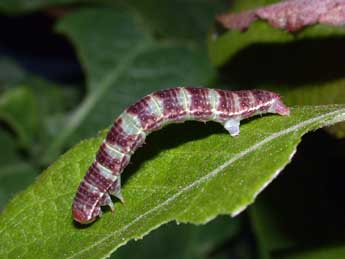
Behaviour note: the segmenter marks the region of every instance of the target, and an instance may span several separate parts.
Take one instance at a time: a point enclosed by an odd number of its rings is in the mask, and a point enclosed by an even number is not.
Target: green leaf
[[[4,207],[5,203],[17,192],[24,189],[26,187],[31,183],[32,183],[37,175],[37,171],[30,165],[22,160],[18,155],[15,149],[15,144],[13,139],[9,135],[9,134],[2,130],[0,130],[0,144],[5,150],[0,157],[0,210]]]
[[[0,57],[0,89],[4,89],[8,84],[18,84],[21,80],[27,76],[27,74],[12,60],[8,58],[2,57]]]
[[[107,127],[122,110],[141,97],[155,90],[180,85],[198,85],[208,83],[214,74],[203,50],[170,43],[156,42],[132,12],[120,7],[116,10],[102,9],[84,9],[64,18],[58,26],[58,30],[68,35],[76,45],[78,53],[87,73],[88,93],[81,104],[68,119],[60,133],[53,141],[47,151],[45,160],[49,160],[58,154],[62,147],[76,142],[83,138],[93,136],[98,129]]]
[[[132,241],[125,246],[116,251],[111,257],[111,259],[122,258],[120,259],[131,258],[139,258],[143,259],[148,258],[172,258],[170,259],[179,258],[183,259],[196,258],[208,258],[209,254],[214,253],[217,248],[229,238],[233,237],[239,230],[239,220],[232,220],[227,216],[216,219],[204,226],[194,226],[190,224],[183,224],[177,225],[174,223],[169,223],[154,231],[147,237],[142,240]]]
[[[186,223],[203,224],[222,214],[236,215],[245,209],[265,187],[272,181],[291,159],[302,136],[309,131],[345,120],[345,106],[321,106],[293,108],[291,117],[268,116],[248,121],[241,126],[241,135],[233,139],[214,123],[210,123],[203,127],[201,123],[190,123],[170,126],[150,136],[147,141],[148,145],[138,150],[132,160],[132,164],[125,170],[123,194],[126,199],[126,205],[115,204],[116,211],[115,215],[109,212],[104,213],[103,217],[91,225],[81,227],[74,223],[71,216],[71,204],[76,190],[102,141],[102,137],[82,142],[64,155],[43,173],[36,182],[24,192],[16,196],[7,206],[0,217],[0,257],[53,258],[104,258],[132,239],[140,238],[161,225],[173,220]]]
[[[17,137],[17,141],[20,146],[33,157],[40,157],[53,138],[58,134],[61,127],[64,123],[66,119],[65,112],[69,110],[76,102],[78,95],[76,91],[72,89],[64,89],[45,81],[30,76],[23,78],[21,85],[25,82],[33,86],[27,86],[15,85],[10,83],[10,87],[7,86],[0,97],[0,120],[12,129],[15,133]],[[40,163],[40,161],[35,162]]]
[[[306,250],[301,252],[295,252],[290,254],[290,255],[275,257],[277,259],[335,259],[344,258],[345,254],[345,245],[332,245],[334,246],[326,247],[320,247],[316,249],[311,249],[310,251]]]
[[[335,27],[324,25],[315,25],[307,28],[295,35],[277,28],[273,28],[268,24],[262,21],[257,21],[245,32],[236,31],[236,30],[229,31],[219,36],[210,35],[209,40],[209,51],[211,62],[217,66],[223,65],[228,61],[235,57],[239,53],[254,45],[258,46],[266,44],[277,44],[275,45],[290,43],[297,41],[308,41],[324,39],[331,37],[337,37],[344,36],[344,28],[340,27]]]
[[[33,141],[33,137],[38,128],[38,124],[36,100],[32,92],[26,87],[10,88],[0,96],[0,119],[4,121],[10,125],[15,131],[18,135],[20,140],[21,145],[25,146],[29,146]]]
[[[293,161],[285,168],[284,173],[272,184],[266,190],[249,210],[255,232],[262,254],[266,254],[266,258],[287,258],[293,254],[316,253],[320,250],[324,250],[324,255],[329,248],[344,246],[345,228],[343,221],[345,214],[343,203],[344,192],[342,187],[343,173],[340,169],[343,165],[345,143],[330,136],[322,131],[305,136]],[[315,149],[315,143],[322,148]],[[344,258],[344,254],[337,258]]]
[[[33,0],[29,1],[23,0],[5,0],[0,2],[0,11],[10,13],[26,12],[30,11],[34,11],[38,9],[41,9],[46,8],[50,6],[55,6],[59,5],[76,3],[81,2],[92,2],[92,0]]]
[[[35,157],[40,157],[50,143],[52,138],[56,136],[65,120],[65,113],[67,112],[79,102],[80,97],[78,92],[71,87],[63,87],[39,78],[23,71],[18,66],[14,61],[8,58],[0,58],[0,87],[2,91],[0,97],[0,119],[13,130],[17,137],[17,141],[26,152]],[[40,163],[40,161],[35,162]]]
[[[32,156],[37,159],[36,163],[46,166],[41,156],[45,155],[47,147],[51,144],[52,139],[59,135],[62,127],[64,126],[68,118],[68,114],[80,101],[80,94],[76,89],[69,86],[62,86],[31,76],[30,76],[23,81],[27,83],[36,100],[38,124],[39,126],[35,132],[34,137],[31,142],[31,145],[29,151]],[[21,112],[25,112],[25,110]]]
[[[166,1],[144,0],[136,0],[118,1],[104,0],[100,1],[90,0],[33,0],[29,1],[23,0],[2,0],[0,3],[0,10],[7,12],[13,13],[34,11],[36,10],[64,4],[69,4],[93,2],[97,4],[107,5],[111,8],[118,8],[118,2],[123,2],[128,6],[136,11],[136,15],[140,16],[142,26],[149,30],[154,34],[172,39],[183,40],[191,40],[196,43],[200,43],[204,44],[206,39],[206,35],[209,27],[212,23],[215,15],[225,8],[227,0],[174,0]]]
[[[152,31],[156,31],[161,35],[168,38],[185,39],[191,39],[200,44],[200,43],[205,44],[207,32],[212,23],[215,15],[221,11],[226,5],[227,1],[219,0],[212,1],[206,0],[174,0],[166,1],[144,0],[129,0],[130,5],[137,9],[140,13],[148,26]]]
[[[275,211],[275,209],[268,206],[263,202],[262,196],[260,196],[258,200],[255,202],[254,206],[250,208],[250,214],[253,227],[258,245],[259,254],[261,259],[269,259],[272,257],[270,255],[272,251],[282,249],[287,249],[293,247],[297,243],[287,235],[282,234],[280,223],[281,219],[280,214]],[[265,197],[267,190],[263,195]]]

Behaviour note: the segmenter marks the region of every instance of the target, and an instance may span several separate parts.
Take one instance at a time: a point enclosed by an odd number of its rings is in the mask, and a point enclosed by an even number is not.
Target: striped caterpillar
[[[121,173],[128,164],[131,156],[144,142],[147,135],[154,131],[159,129],[168,124],[175,122],[182,122],[187,120],[208,121],[215,121],[221,123],[231,136],[239,135],[240,120],[259,114],[268,113],[276,113],[282,115],[289,115],[289,108],[283,104],[279,95],[273,92],[262,90],[229,91],[216,89],[185,87],[179,87],[157,91],[144,97],[126,109],[115,121],[102,144],[95,159],[81,183],[75,196],[72,208],[73,219],[82,224],[91,223],[102,214],[101,206],[109,206],[113,212],[114,208],[110,195],[116,196],[123,203],[123,198],[121,194]]]

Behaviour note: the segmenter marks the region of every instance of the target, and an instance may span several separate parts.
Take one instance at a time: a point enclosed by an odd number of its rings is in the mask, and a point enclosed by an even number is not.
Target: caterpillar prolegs
[[[188,120],[207,121],[215,121],[221,123],[231,136],[239,135],[240,120],[259,114],[268,113],[276,113],[282,115],[289,115],[289,108],[283,104],[279,95],[273,92],[261,90],[225,91],[227,90],[188,87],[177,87],[155,92],[144,97],[126,109],[115,121],[98,151],[95,159],[81,183],[75,196],[72,208],[73,218],[80,223],[86,224],[91,222],[101,215],[101,207],[106,205],[114,209],[110,195],[117,197],[123,202],[123,198],[121,194],[121,173],[128,164],[131,156],[144,142],[147,135],[170,123],[181,122]]]

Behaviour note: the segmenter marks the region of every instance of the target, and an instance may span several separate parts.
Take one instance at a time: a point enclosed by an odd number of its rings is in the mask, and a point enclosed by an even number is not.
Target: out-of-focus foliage
[[[32,165],[21,158],[16,152],[16,144],[13,139],[7,131],[1,130],[0,133],[0,140],[1,146],[7,148],[1,153],[0,160],[0,208],[3,208],[6,202],[17,192],[25,188],[34,180],[38,173]]]

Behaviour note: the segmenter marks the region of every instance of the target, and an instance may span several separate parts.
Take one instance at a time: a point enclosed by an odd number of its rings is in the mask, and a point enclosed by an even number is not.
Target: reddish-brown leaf
[[[345,0],[289,0],[253,10],[241,12],[236,14],[234,13],[223,14],[218,16],[217,19],[223,26],[229,29],[237,29],[242,31],[247,29],[250,25],[252,23],[257,20],[265,20],[275,27],[284,29],[290,32],[296,31],[306,26],[320,23],[323,24],[327,24],[337,26],[345,25]]]

